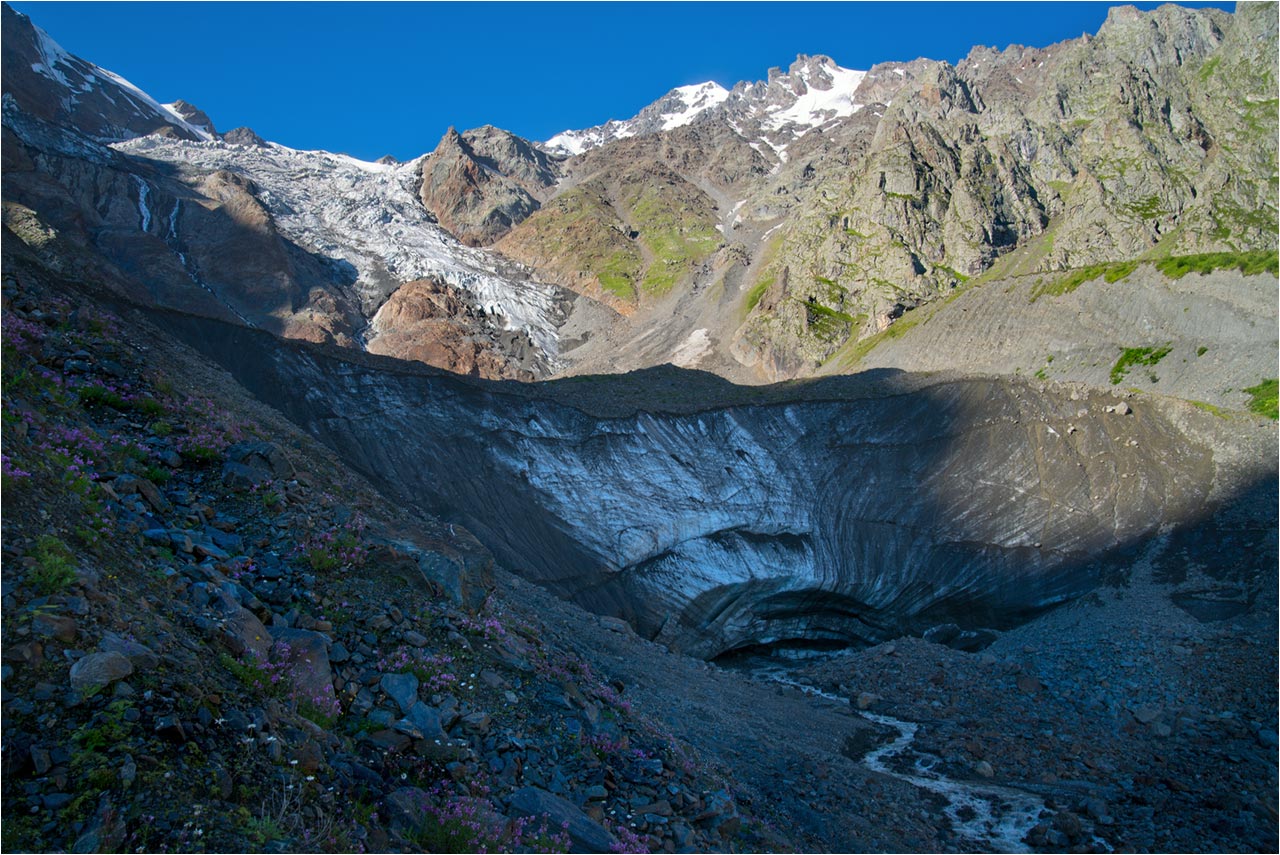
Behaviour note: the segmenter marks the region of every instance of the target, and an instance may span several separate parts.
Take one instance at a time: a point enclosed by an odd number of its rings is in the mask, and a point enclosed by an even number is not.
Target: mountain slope
[[[585,293],[612,292],[632,318],[627,327],[615,326],[597,351],[589,345],[572,355],[578,372],[636,368],[671,358],[692,335],[709,341],[700,365],[740,380],[786,378],[834,368],[834,354],[897,323],[915,308],[951,294],[1018,248],[1021,273],[1067,271],[1095,264],[1214,251],[1268,250],[1276,247],[1275,7],[1245,3],[1237,14],[1168,6],[1151,13],[1115,8],[1098,34],[1044,48],[976,49],[957,66],[929,60],[881,64],[864,73],[845,70],[826,57],[799,57],[789,70],[695,103],[696,86],[674,91],[629,120],[556,136],[547,147],[576,154],[567,161],[556,195],[502,240],[498,249]],[[627,241],[628,212],[614,203],[610,184],[626,173],[671,189],[678,201],[720,219],[721,253],[735,252],[739,267],[726,281],[721,264],[686,269],[663,294],[645,294],[641,233]],[[580,195],[590,192],[610,204],[584,207]]]

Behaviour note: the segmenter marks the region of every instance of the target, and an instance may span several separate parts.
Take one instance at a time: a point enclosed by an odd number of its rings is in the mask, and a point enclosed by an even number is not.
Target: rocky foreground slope
[[[148,851],[560,851],[758,849],[784,842],[736,805],[724,772],[702,763],[699,752],[629,704],[627,687],[550,637],[536,611],[511,612],[494,584],[492,556],[463,529],[384,502],[359,476],[153,327],[123,319],[9,260],[4,287],[3,833],[5,850]]]
[[[971,544],[970,558],[995,555],[963,594],[1001,606],[1093,588],[1104,571],[1116,585],[1004,634],[955,625],[844,657],[808,678],[849,699],[838,704],[679,655],[506,574],[458,520],[475,516],[478,533],[508,555],[500,536],[527,538],[512,566],[529,573],[541,550],[565,550],[570,533],[549,526],[551,499],[568,502],[572,477],[618,478],[605,510],[646,483],[659,504],[697,500],[687,489],[717,481],[691,460],[674,460],[682,433],[710,436],[719,420],[800,419],[841,406],[795,388],[726,391],[718,381],[633,375],[607,398],[579,379],[539,393],[525,386],[487,388],[411,371],[382,371],[227,324],[97,305],[90,293],[11,255],[4,294],[4,829],[6,849],[365,850],[963,850],[995,848],[1253,850],[1274,844],[1275,613],[1274,429],[1151,401],[1080,417],[1074,438],[1115,469],[1114,522],[1167,515],[1160,533],[1140,522],[1111,533],[1091,522],[1105,548],[1096,565],[1069,562],[1063,592],[1040,586],[1050,576],[998,577],[1000,548]],[[910,623],[911,603],[936,601],[938,580],[918,575],[877,614],[800,579],[802,595],[769,602],[769,579],[743,587],[726,613],[785,628],[789,640],[892,637]],[[973,381],[911,388],[903,382],[843,390],[850,414],[911,405],[927,433],[931,405],[958,419],[974,402],[1001,448],[1023,419],[1047,433],[1055,389],[996,384],[975,403]],[[708,655],[742,644],[756,627],[690,608],[715,643],[698,648],[693,621],[677,621],[660,640]],[[420,402],[416,387],[437,403],[428,423],[459,468],[447,469],[424,442],[425,462],[398,474]],[[635,462],[650,457],[683,476],[654,482],[578,456],[616,444]],[[341,398],[349,387],[398,428],[396,445],[362,432]],[[912,754],[876,767],[897,733],[858,714],[861,709],[921,728]],[[559,495],[539,473],[540,494],[501,461],[514,453],[528,465],[557,460],[566,479]],[[807,536],[741,530],[735,551],[766,556]],[[600,607],[599,570],[546,580]],[[397,498],[391,502],[280,414],[324,438]],[[330,396],[270,397],[306,369]],[[907,445],[899,449],[860,479],[887,487]],[[507,498],[505,526],[481,516],[480,495]],[[454,500],[449,523],[414,510],[434,497]],[[1013,551],[1026,558],[1055,543],[1052,525]],[[919,785],[914,755],[944,777],[943,791]],[[714,386],[734,404],[723,414],[697,412]],[[970,822],[959,796],[990,805],[988,819]],[[732,528],[698,547],[733,555]],[[452,478],[478,489],[446,495],[434,482]],[[845,581],[891,591],[903,580],[882,570],[883,582]],[[1009,503],[1041,512],[1032,494],[1006,494]],[[1084,503],[1062,516],[1079,538]],[[174,342],[197,329],[205,354]],[[1179,508],[1197,498],[1216,513],[1203,517]],[[1110,542],[1125,548],[1126,562],[1107,562]],[[814,422],[823,445],[838,423]],[[629,398],[659,402],[638,417]],[[962,449],[985,432],[956,431]],[[281,409],[254,402],[235,379]],[[977,724],[1008,708],[995,729]],[[780,491],[796,476],[774,471]],[[461,445],[468,429],[487,441]]]

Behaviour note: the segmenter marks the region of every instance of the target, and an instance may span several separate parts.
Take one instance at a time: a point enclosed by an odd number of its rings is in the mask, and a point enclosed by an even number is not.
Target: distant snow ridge
[[[356,288],[370,316],[399,283],[432,276],[470,293],[487,314],[501,316],[507,329],[523,329],[553,366],[558,356],[559,289],[524,278],[513,270],[500,270],[491,254],[464,246],[432,222],[415,195],[417,163],[389,164],[366,162],[345,155],[319,151],[302,151],[271,143],[264,147],[239,146],[218,141],[194,142],[170,139],[153,135],[115,144],[114,148],[128,154],[203,170],[224,170],[248,176],[258,188],[257,196],[268,209],[282,235],[308,250],[349,263],[357,272]]]
[[[598,127],[563,132],[546,141],[545,146],[556,153],[575,155],[617,139],[659,133],[686,125],[701,117],[723,121],[754,145],[766,144],[784,161],[786,144],[815,129],[856,114],[863,106],[855,97],[867,73],[840,67],[830,57],[800,55],[785,75],[774,68],[766,81],[738,83],[730,92],[714,82],[676,88],[626,121],[612,120]]]
[[[550,150],[566,154],[578,154],[613,140],[670,130],[690,123],[700,114],[724,102],[729,96],[730,92],[712,80],[704,83],[674,88],[661,99],[648,106],[633,118],[625,121],[610,120],[605,125],[579,131],[568,130],[551,138],[545,144]]]

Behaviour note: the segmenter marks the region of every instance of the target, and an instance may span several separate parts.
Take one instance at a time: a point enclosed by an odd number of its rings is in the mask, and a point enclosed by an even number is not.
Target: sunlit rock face
[[[1008,626],[1083,593],[1128,565],[1160,527],[1194,523],[1225,489],[1223,460],[1213,443],[1187,432],[1195,411],[1140,401],[1128,415],[1106,411],[1111,395],[1001,378],[928,383],[888,374],[848,400],[717,408],[691,415],[639,412],[623,418],[600,418],[549,400],[531,400],[446,377],[378,370],[242,330],[202,323],[200,344],[254,391],[401,497],[468,526],[509,567],[597,611],[625,616],[643,633],[691,654],[709,658],[742,647],[800,642],[870,643],[947,622],[967,628]],[[1274,447],[1256,468],[1274,470]]]

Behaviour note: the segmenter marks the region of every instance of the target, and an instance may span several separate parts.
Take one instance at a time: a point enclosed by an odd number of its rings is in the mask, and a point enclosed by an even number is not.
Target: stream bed
[[[789,677],[785,666],[757,659],[749,663],[740,663],[734,666],[753,676],[790,686],[810,695],[840,704],[874,724],[897,731],[896,737],[865,754],[860,762],[872,771],[891,776],[938,796],[946,806],[942,810],[955,833],[976,851],[1017,852],[1032,851],[1025,841],[1028,832],[1041,821],[1042,812],[1047,810],[1043,799],[1034,794],[1007,786],[953,780],[941,771],[942,757],[917,748],[914,741],[921,725],[886,715],[858,710],[848,699],[793,680]]]

